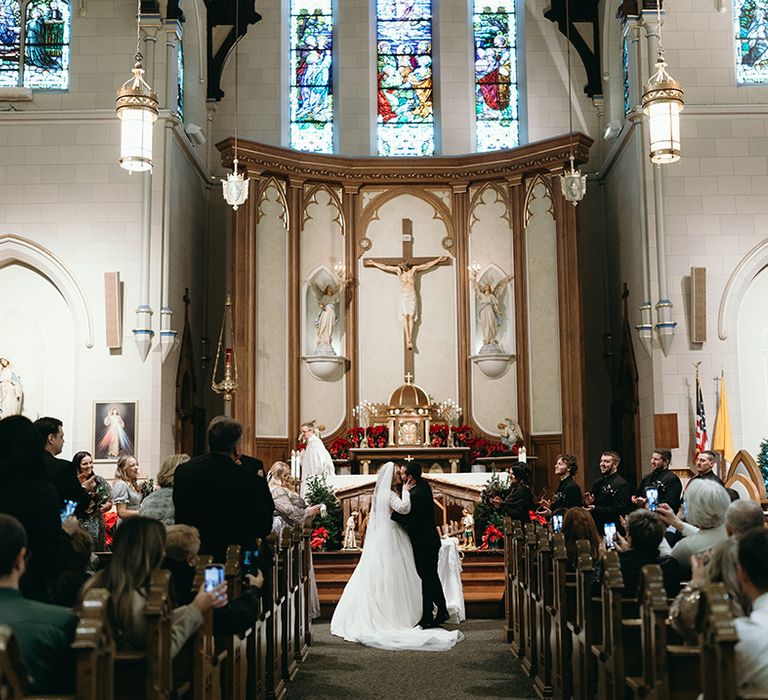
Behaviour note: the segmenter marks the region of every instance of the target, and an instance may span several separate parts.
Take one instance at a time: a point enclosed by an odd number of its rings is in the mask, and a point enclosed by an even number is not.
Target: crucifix
[[[414,375],[414,347],[413,338],[414,324],[418,319],[418,301],[416,288],[417,274],[441,265],[450,264],[449,256],[440,256],[432,258],[413,256],[413,236],[412,221],[408,219],[402,219],[402,258],[364,258],[364,266],[375,267],[385,272],[397,274],[400,284],[400,296],[399,309],[404,331],[404,373]]]

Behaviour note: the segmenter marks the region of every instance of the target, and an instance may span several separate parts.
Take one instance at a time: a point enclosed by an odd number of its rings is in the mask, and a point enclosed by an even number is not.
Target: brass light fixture
[[[234,343],[234,330],[232,312],[232,301],[229,292],[227,294],[211,381],[211,387],[214,392],[223,395],[225,406],[225,415],[231,415],[231,404],[232,398],[239,385]],[[217,381],[220,360],[222,359],[222,351],[223,349],[224,372],[222,377]]]
[[[561,181],[561,190],[565,199],[575,206],[582,200],[586,192],[586,184],[587,176],[575,168],[573,138],[572,91],[571,53],[570,30],[570,0],[565,0],[566,14],[567,65],[568,88],[569,127],[570,153],[569,157],[570,169],[566,169],[560,177]]]
[[[236,211],[248,198],[249,179],[242,173],[238,172],[238,141],[239,119],[239,20],[240,0],[235,0],[235,56],[235,115],[236,123],[235,127],[234,144],[233,173],[227,175],[227,179],[222,179],[223,195],[227,203]]]
[[[660,0],[657,0],[658,44],[658,54],[655,74],[651,76],[645,86],[642,101],[643,110],[649,118],[650,156],[651,161],[656,164],[664,164],[673,163],[681,159],[680,128],[680,113],[684,106],[682,86],[669,75],[664,57]]]
[[[143,78],[145,72],[142,63],[143,57],[140,51],[141,15],[141,5],[139,0],[137,8],[137,41],[133,77],[124,83],[117,94],[116,105],[116,114],[121,122],[120,166],[130,172],[152,171],[153,125],[158,116],[158,101],[156,93]]]

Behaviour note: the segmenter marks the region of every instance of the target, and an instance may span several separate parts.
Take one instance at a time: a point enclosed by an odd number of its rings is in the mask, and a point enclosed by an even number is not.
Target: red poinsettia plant
[[[369,447],[378,448],[386,447],[388,443],[389,432],[387,426],[380,425],[376,426],[369,426],[367,429],[367,436]]]
[[[503,533],[495,524],[488,524],[482,537],[482,543],[479,549],[488,549],[490,545],[495,544],[503,540]]]
[[[310,538],[310,546],[313,551],[317,551],[322,550],[325,546],[329,535],[328,530],[324,527],[316,527],[313,531]]]
[[[348,459],[350,446],[352,448],[352,444],[347,438],[338,438],[329,446],[328,450],[333,460],[341,460]]]

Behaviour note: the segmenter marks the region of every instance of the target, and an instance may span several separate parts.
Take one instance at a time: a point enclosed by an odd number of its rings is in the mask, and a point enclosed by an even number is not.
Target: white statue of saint
[[[20,415],[22,411],[24,395],[22,382],[13,369],[12,364],[6,357],[0,357],[0,419],[14,415]]]
[[[483,347],[480,352],[501,352],[501,347],[497,339],[500,327],[504,319],[503,312],[499,296],[503,291],[509,281],[513,279],[514,275],[508,275],[494,285],[488,281],[478,280],[474,272],[470,279],[476,294],[477,311],[483,338]]]
[[[325,474],[331,476],[335,474],[335,470],[332,458],[321,439],[317,434],[314,422],[301,424],[299,440],[305,442],[305,448],[301,455],[301,485],[300,494],[303,499],[306,493],[308,478]]]
[[[347,519],[344,534],[343,549],[357,549],[356,531],[358,512],[354,510]]]
[[[335,284],[327,284],[323,287],[311,280],[309,285],[313,291],[320,309],[315,324],[316,331],[315,354],[336,354],[333,349],[331,341],[336,319],[336,313],[335,306],[338,301],[345,286],[345,281],[336,277]]]
[[[364,265],[375,267],[383,271],[396,274],[400,282],[400,293],[399,312],[403,325],[407,349],[413,349],[413,330],[414,324],[417,319],[417,311],[418,301],[415,287],[417,274],[432,268],[448,260],[448,256],[439,256],[425,263],[413,266],[405,260],[400,261],[397,266],[384,264],[372,259],[364,259]]]

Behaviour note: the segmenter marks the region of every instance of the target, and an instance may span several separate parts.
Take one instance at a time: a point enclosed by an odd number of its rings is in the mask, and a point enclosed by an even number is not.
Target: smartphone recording
[[[606,549],[610,550],[615,549],[616,545],[616,539],[617,529],[615,523],[606,523],[604,526],[604,540]]]
[[[208,592],[212,590],[222,583],[224,582],[224,567],[221,565],[215,564],[213,565],[206,566],[205,571],[205,576],[204,580],[205,586],[205,590]]]

